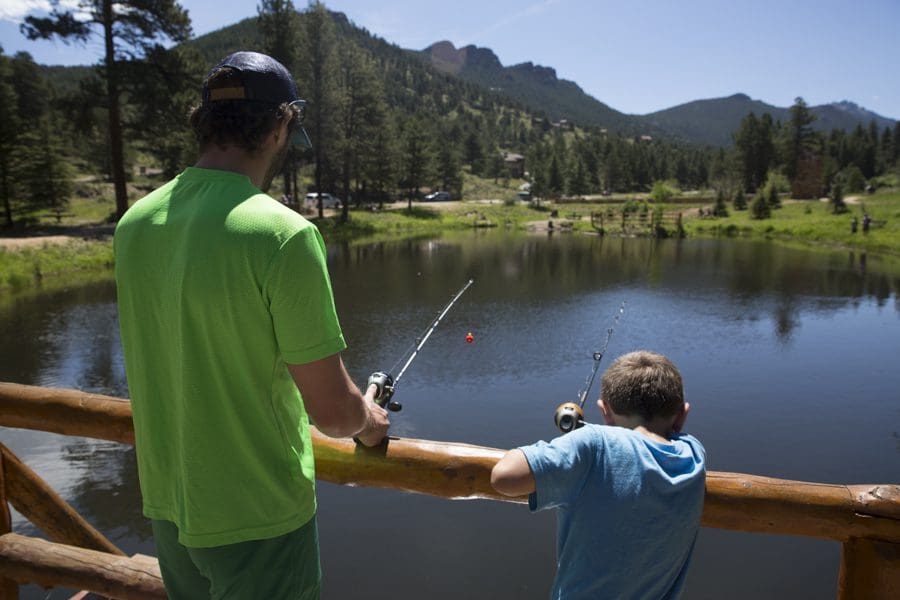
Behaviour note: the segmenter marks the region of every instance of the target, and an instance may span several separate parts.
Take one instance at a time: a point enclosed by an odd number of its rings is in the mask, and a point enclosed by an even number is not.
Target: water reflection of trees
[[[384,366],[381,361],[395,360],[467,278],[476,278],[476,284],[453,314],[475,324],[485,306],[519,305],[519,314],[540,319],[544,306],[576,306],[582,295],[609,289],[646,288],[697,297],[704,306],[719,308],[726,318],[752,320],[768,314],[780,342],[788,344],[806,312],[828,313],[869,300],[884,307],[893,295],[896,312],[900,313],[900,273],[891,265],[857,252],[815,252],[790,249],[763,242],[739,240],[657,240],[610,238],[578,235],[527,236],[499,232],[432,239],[329,247],[329,263],[344,331],[352,333],[351,349],[382,352],[351,363]],[[119,396],[127,396],[116,321],[114,285],[111,281],[36,297],[13,304],[0,315],[0,339],[13,341],[0,346],[0,380],[29,384],[71,387]],[[140,498],[133,448],[76,439],[65,446],[63,459],[80,473],[71,491],[71,501],[89,520],[110,536],[147,538],[149,531],[140,511]],[[547,324],[521,323],[539,335],[558,335]],[[372,298],[384,298],[384,311]],[[365,302],[353,296],[366,293]]]
[[[68,501],[93,525],[113,541],[136,539],[143,541],[151,538],[149,522],[142,514],[142,506],[134,447],[111,442],[73,438],[72,442],[64,446],[62,459],[81,474],[78,480],[67,492]]]
[[[727,297],[737,318],[758,318],[760,312],[770,314],[779,340],[788,342],[804,311],[820,312],[845,306],[849,300],[873,299],[881,307],[893,296],[896,309],[900,314],[900,276],[891,266],[856,252],[797,250],[765,242],[742,240],[658,240],[610,238],[577,235],[546,237],[498,234],[491,236],[450,236],[434,240],[422,240],[343,247],[335,251],[331,263],[339,305],[353,306],[341,292],[358,289],[360,277],[376,295],[389,295],[389,304],[438,306],[468,277],[477,279],[477,295],[482,300],[503,297],[523,298],[536,305],[593,289],[627,286],[638,286],[714,296],[710,301],[722,304],[721,291],[727,289]]]

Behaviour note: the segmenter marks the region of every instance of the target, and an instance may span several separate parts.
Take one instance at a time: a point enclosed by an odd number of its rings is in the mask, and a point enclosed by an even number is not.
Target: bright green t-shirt
[[[208,547],[279,536],[306,524],[315,513],[314,460],[306,409],[286,365],[307,363],[339,353],[345,346],[334,305],[323,240],[314,225],[256,188],[245,175],[190,167],[185,172],[136,203],[117,224],[114,241],[119,320],[135,428],[138,467],[145,516],[175,522],[183,545]]]

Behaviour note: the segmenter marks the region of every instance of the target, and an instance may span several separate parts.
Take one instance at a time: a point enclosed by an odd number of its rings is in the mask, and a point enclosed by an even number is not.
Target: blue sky
[[[812,105],[848,99],[882,115],[900,120],[900,0],[630,0],[480,0],[431,1],[427,0],[330,0],[326,7],[346,13],[354,23],[404,48],[421,49],[436,41],[449,40],[458,47],[468,44],[491,48],[505,66],[528,61],[555,68],[560,77],[575,81],[588,93],[619,111],[643,114],[696,99],[719,97],[741,92],[777,106],[788,106],[799,95]],[[0,0],[0,43],[7,54],[26,49],[41,64],[93,64],[103,51],[99,38],[82,47],[55,42],[28,42],[17,29],[24,14],[36,14],[49,0]],[[185,0],[180,4],[188,9],[197,36],[255,15],[257,2]],[[295,7],[305,8],[304,0],[295,0]]]

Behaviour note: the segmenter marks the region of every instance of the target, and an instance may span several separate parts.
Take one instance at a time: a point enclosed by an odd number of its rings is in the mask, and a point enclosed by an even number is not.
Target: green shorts
[[[278,537],[207,548],[186,547],[179,543],[177,527],[170,521],[152,520],[152,528],[162,574],[168,597],[172,600],[235,600],[264,598],[275,600],[319,600],[321,573],[316,520],[314,516],[309,522],[292,532]]]

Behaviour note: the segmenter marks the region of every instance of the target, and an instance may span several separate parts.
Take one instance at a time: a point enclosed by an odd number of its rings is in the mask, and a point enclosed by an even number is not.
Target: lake
[[[642,348],[667,354],[681,370],[692,409],[685,429],[706,444],[709,469],[828,483],[899,483],[900,475],[900,266],[858,252],[793,249],[763,241],[606,239],[587,235],[536,236],[492,230],[436,238],[375,244],[328,246],[329,264],[338,310],[349,347],[343,358],[356,381],[362,384],[371,371],[391,368],[468,278],[476,281],[444,319],[398,386],[395,397],[405,408],[392,416],[392,435],[506,448],[556,436],[552,414],[559,403],[576,400],[620,304],[627,306],[613,333],[601,371],[619,354]],[[546,598],[555,570],[555,519],[552,513],[530,514],[525,506],[487,501],[452,501],[385,490],[318,485],[325,599]],[[66,387],[128,397],[111,280],[12,302],[0,311],[0,380],[34,385]],[[837,542],[703,529],[698,540],[684,598],[834,598],[840,549]],[[0,428],[3,441],[125,552],[155,554],[148,524],[142,517],[133,448],[112,443]],[[585,408],[589,420],[599,420],[596,383]],[[34,529],[17,515],[14,531],[34,535]],[[22,598],[45,598],[47,593],[30,586]]]

